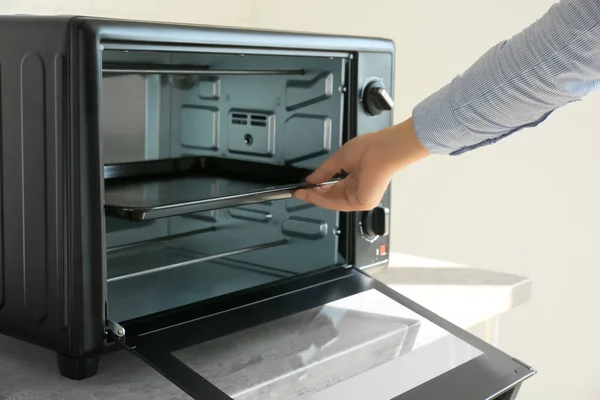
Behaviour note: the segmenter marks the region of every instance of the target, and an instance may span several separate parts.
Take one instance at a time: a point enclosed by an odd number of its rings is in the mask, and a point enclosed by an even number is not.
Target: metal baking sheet
[[[107,181],[105,187],[105,215],[133,220],[147,220],[168,217],[242,205],[288,198],[292,196],[293,190],[315,186],[302,182],[293,184],[269,186],[264,183],[211,175],[204,175],[192,176],[187,175],[182,177],[165,177],[150,179],[131,179],[115,182]],[[319,185],[326,185],[336,183],[340,178],[336,178]]]

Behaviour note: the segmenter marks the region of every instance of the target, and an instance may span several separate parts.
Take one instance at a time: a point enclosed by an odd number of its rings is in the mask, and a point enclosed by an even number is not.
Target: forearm
[[[416,106],[413,112],[413,124],[418,138],[430,154],[457,154],[492,143],[525,127],[539,124],[554,110],[570,102],[583,97],[600,84],[600,0],[564,0],[554,6],[540,19],[516,36],[493,47],[476,62],[463,74]]]
[[[414,122],[412,117],[389,128],[375,133],[381,137],[381,148],[378,150],[380,169],[384,172],[394,173],[408,166],[429,156],[429,152],[423,145],[417,136],[414,127]]]

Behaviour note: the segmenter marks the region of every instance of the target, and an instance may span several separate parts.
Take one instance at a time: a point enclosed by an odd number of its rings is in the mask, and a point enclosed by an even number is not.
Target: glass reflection
[[[178,351],[174,355],[232,398],[245,400],[272,399],[355,399],[386,400],[403,393],[478,356],[481,352],[429,321],[376,290],[370,290],[329,304]]]

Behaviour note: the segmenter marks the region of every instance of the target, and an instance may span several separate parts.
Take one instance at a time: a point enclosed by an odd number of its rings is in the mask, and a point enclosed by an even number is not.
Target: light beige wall
[[[490,269],[519,273],[532,277],[535,282],[534,301],[504,318],[500,347],[535,365],[540,374],[527,384],[520,398],[531,400],[596,400],[600,398],[600,345],[597,339],[600,328],[600,270],[597,252],[600,246],[600,161],[596,156],[600,143],[599,119],[600,95],[594,95],[582,103],[573,105],[555,114],[538,129],[525,131],[493,147],[457,158],[435,158],[399,174],[395,181],[393,235],[394,250],[456,261]],[[357,2],[337,0],[252,0],[248,1],[148,0],[139,3],[133,0],[0,0],[0,13],[69,13],[237,26],[383,36],[393,38],[397,46],[396,116],[398,121],[407,116],[414,104],[468,66],[491,45],[519,31],[541,15],[553,0],[386,0]]]

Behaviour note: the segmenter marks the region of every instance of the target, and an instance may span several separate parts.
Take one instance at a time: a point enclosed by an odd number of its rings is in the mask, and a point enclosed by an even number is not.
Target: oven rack
[[[217,228],[205,228],[174,235],[166,236],[115,247],[107,249],[107,263],[108,269],[107,283],[116,282],[172,270],[178,268],[194,266],[211,261],[220,261],[236,264],[241,262],[228,258],[250,252],[267,249],[287,244],[287,240],[283,239],[256,243],[213,254],[207,254],[194,248],[189,244],[178,242],[182,239],[191,239],[198,238],[205,233],[213,231]],[[290,276],[290,271],[259,265],[243,263],[237,268],[249,268],[256,272],[282,277]]]
[[[307,72],[303,69],[212,69],[208,66],[186,65],[173,65],[116,63],[104,63],[102,69],[103,73],[114,75],[129,74],[190,75],[208,75],[212,76],[223,75],[303,75]]]
[[[249,261],[242,255],[274,249],[287,243],[284,238],[273,237],[267,240],[263,238],[250,238],[240,243],[234,243],[216,250],[201,239],[207,233],[195,231],[169,238],[160,238],[138,243],[132,246],[120,246],[107,249],[106,258],[106,285],[109,302],[109,314],[112,319],[119,321],[125,321],[135,318],[141,314],[164,311],[187,304],[192,300],[195,302],[209,299],[235,291],[297,276],[297,272],[291,270]]]

